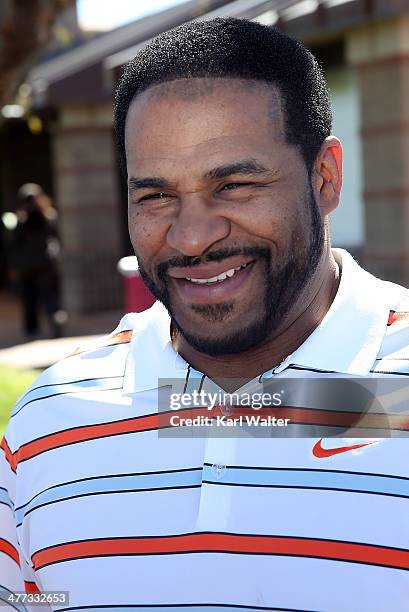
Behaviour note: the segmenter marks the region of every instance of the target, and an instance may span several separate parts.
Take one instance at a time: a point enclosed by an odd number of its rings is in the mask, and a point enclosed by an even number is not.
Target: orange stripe
[[[131,341],[133,330],[125,330],[107,337],[103,337],[98,341],[94,345],[86,347],[79,347],[69,356],[73,356],[84,352],[91,351],[110,346],[115,345],[127,343]]]
[[[409,312],[402,312],[390,311],[388,320],[387,325],[389,326],[396,322],[404,321],[409,320]]]
[[[262,554],[320,558],[385,566],[400,569],[409,570],[409,551],[373,545],[306,538],[270,536],[258,536],[217,533],[200,533],[178,536],[168,536],[90,540],[57,545],[34,553],[32,560],[35,571],[48,564],[80,558],[122,555],[138,555],[171,554],[197,552]]]
[[[0,444],[0,448],[2,448],[5,454],[5,457],[13,471],[16,472],[16,466],[17,464],[14,456],[10,449],[4,436],[3,436],[2,440]]]
[[[200,416],[206,416],[211,417],[222,416],[221,406],[216,406],[211,410],[201,407],[167,412],[132,418],[110,423],[78,427],[54,433],[22,445],[10,458],[10,464],[16,466],[21,462],[29,459],[43,452],[49,451],[67,445],[102,438],[108,436],[142,432],[151,430],[171,427],[170,421],[171,417],[176,415],[182,418],[194,418]],[[266,408],[255,411],[247,407],[239,407],[234,411],[234,416],[259,415],[263,417],[269,416],[283,419],[287,418],[293,423],[311,424],[324,426],[349,427],[356,426],[355,435],[360,428],[366,433],[368,429],[375,428],[405,430],[409,428],[409,418],[396,415],[387,415],[387,421],[384,415],[368,414],[362,422],[358,423],[359,413],[330,411],[302,408],[288,408],[282,406],[278,408]]]
[[[24,581],[25,592],[28,593],[41,593],[35,582],[28,581]]]
[[[28,443],[24,445],[17,450],[13,457],[16,464],[22,461],[29,459],[42,452],[47,451],[69,444],[96,439],[112,435],[116,435],[128,433],[132,433],[158,428],[158,414],[145,417],[137,417],[120,421],[119,422],[80,427],[51,434],[37,440]]]
[[[20,565],[19,553],[18,552],[16,548],[8,541],[2,538],[0,538],[0,552],[4,553],[12,559],[19,565]]]
[[[42,452],[50,450],[69,444],[96,439],[108,436],[130,433],[135,433],[170,426],[170,417],[174,414],[173,410],[172,413],[166,413],[154,414],[142,417],[136,417],[112,423],[100,424],[74,428],[49,435],[21,446],[14,454],[12,458],[16,465],[20,462],[29,459]],[[198,408],[179,411],[179,414],[191,417],[208,414],[207,408]]]

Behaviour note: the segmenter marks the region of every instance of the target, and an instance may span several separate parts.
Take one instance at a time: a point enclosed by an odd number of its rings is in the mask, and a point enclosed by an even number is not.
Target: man
[[[405,439],[360,439],[243,435],[218,434],[180,437],[171,423],[172,415],[204,415],[197,407],[174,411],[158,406],[165,378],[177,392],[201,392],[211,380],[225,390],[260,389],[263,381],[287,382],[295,376],[354,377],[408,375],[408,290],[377,279],[361,269],[347,252],[330,248],[328,216],[338,205],[342,176],[341,145],[331,134],[331,112],[323,76],[313,56],[299,43],[270,28],[244,20],[218,19],[183,25],[154,39],[128,66],[117,90],[115,117],[120,156],[129,185],[129,228],[142,276],[159,301],[146,313],[125,315],[115,333],[97,346],[68,358],[46,371],[18,402],[3,440],[0,583],[5,590],[68,591],[70,600],[62,609],[134,608],[140,610],[240,610],[401,611],[409,609],[409,474]],[[298,410],[295,434],[312,424],[311,410]]]

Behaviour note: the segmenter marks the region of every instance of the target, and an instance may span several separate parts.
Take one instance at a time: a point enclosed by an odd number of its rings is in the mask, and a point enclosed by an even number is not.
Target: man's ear
[[[314,164],[314,169],[312,179],[312,185],[316,198],[321,210],[322,216],[326,216],[338,207],[342,182],[342,146],[339,140],[334,136],[330,136],[325,139]]]

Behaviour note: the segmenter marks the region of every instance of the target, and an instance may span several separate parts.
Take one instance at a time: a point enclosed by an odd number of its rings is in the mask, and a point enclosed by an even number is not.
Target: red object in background
[[[134,256],[129,256],[121,259],[118,263],[118,270],[122,276],[124,281],[124,298],[126,312],[141,312],[151,307],[155,301],[155,298],[143,282],[139,272],[137,258]]]

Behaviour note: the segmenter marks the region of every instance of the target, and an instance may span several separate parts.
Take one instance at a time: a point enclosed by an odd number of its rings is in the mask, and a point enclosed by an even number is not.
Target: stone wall
[[[122,254],[118,176],[114,152],[111,107],[73,107],[62,107],[53,138],[53,154],[56,197],[60,213],[60,227],[63,245],[62,268],[64,304],[68,310],[79,312],[113,309],[122,306],[122,293],[121,280],[116,269],[117,262]]]
[[[361,129],[364,175],[365,226],[366,230],[363,263],[367,269],[380,276],[409,287],[409,15],[374,24],[349,32],[347,39],[347,60],[356,68],[360,92],[361,114]]]

